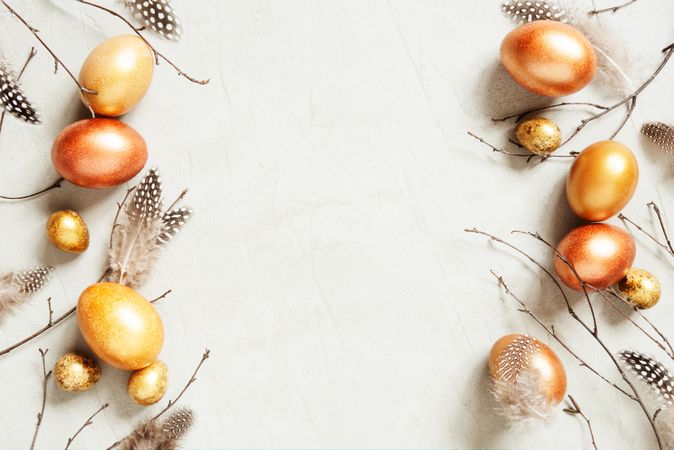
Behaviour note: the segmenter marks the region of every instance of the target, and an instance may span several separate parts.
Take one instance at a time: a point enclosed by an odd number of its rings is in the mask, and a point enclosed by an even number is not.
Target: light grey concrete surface
[[[504,333],[526,331],[552,344],[568,369],[569,389],[592,420],[601,448],[648,448],[654,445],[647,423],[634,404],[592,376],[502,297],[488,270],[502,272],[516,291],[609,379],[619,381],[608,360],[582,330],[567,318],[559,296],[521,259],[462,231],[473,225],[504,236],[512,229],[538,230],[556,242],[575,224],[562,192],[568,161],[529,165],[493,153],[465,134],[470,129],[499,145],[505,142],[511,124],[492,125],[490,117],[545,103],[515,86],[498,65],[498,45],[513,24],[500,13],[498,1],[414,0],[175,0],[186,29],[179,45],[152,38],[157,47],[192,75],[212,79],[206,87],[192,85],[161,63],[146,99],[123,120],[138,129],[150,144],[150,164],[160,167],[168,198],[189,186],[187,204],[197,210],[193,220],[165,252],[142,293],[149,298],[173,288],[171,297],[157,306],[167,329],[161,357],[172,370],[168,399],[176,395],[207,346],[213,355],[180,403],[195,409],[198,421],[184,442],[185,448],[407,447],[586,448],[591,445],[583,422],[560,413],[551,423],[513,430],[495,415],[486,374],[486,360],[491,344]],[[70,185],[38,199],[21,203],[0,203],[0,262],[6,270],[45,263],[57,266],[55,278],[45,291],[0,324],[0,347],[28,335],[47,321],[46,296],[52,296],[56,315],[68,309],[104,267],[109,226],[125,188],[91,192]],[[73,85],[62,70],[54,76],[52,59],[38,46],[39,54],[25,75],[24,87],[41,111],[45,124],[32,128],[8,117],[0,141],[0,194],[23,194],[56,178],[49,157],[51,141],[62,128],[84,114]],[[104,366],[102,379],[93,390],[76,395],[61,393],[52,382],[37,448],[64,448],[66,440],[103,401],[112,405],[79,437],[73,448],[102,448],[128,432],[135,422],[160,409],[136,407],[125,394],[126,373]],[[87,350],[72,319],[0,360],[0,448],[28,448],[42,395],[38,348],[49,348],[49,363],[68,350]],[[625,213],[650,227],[654,224],[644,204],[656,199],[674,224],[672,156],[658,151],[637,134],[645,120],[674,121],[673,65],[641,96],[637,112],[618,138],[634,150],[642,167],[640,185]],[[12,1],[75,72],[89,51],[106,37],[129,32],[117,19],[70,0]],[[674,40],[674,3],[664,0],[641,0],[620,13],[600,19],[636,62],[629,68],[637,85],[660,60],[660,49]],[[92,248],[75,259],[49,246],[43,230],[49,212],[66,207],[79,211],[91,227]],[[674,336],[671,262],[639,236],[637,264],[660,275],[665,295],[651,317]],[[614,351],[625,347],[658,351],[597,298],[603,336]],[[7,12],[0,13],[0,50],[18,66],[35,41]],[[622,116],[617,112],[588,127],[572,146],[575,151],[610,134]],[[568,133],[582,117],[582,110],[551,113]],[[611,102],[595,83],[572,99]],[[541,245],[513,236],[536,256],[550,258]]]

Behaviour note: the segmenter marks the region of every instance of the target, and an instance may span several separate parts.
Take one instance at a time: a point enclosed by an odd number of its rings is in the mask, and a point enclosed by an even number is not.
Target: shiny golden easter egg
[[[95,113],[102,116],[115,117],[125,114],[132,109],[142,100],[149,88],[152,80],[155,62],[152,51],[146,43],[139,37],[135,35],[123,35],[111,38],[103,42],[90,53],[82,66],[79,78],[80,84],[86,88],[96,92],[96,94],[81,93],[84,102],[89,104]]]
[[[604,221],[621,211],[628,204],[636,189],[639,176],[639,172],[637,160],[629,149],[621,143],[614,141],[600,141],[584,149],[577,157],[572,165],[567,178],[566,187],[567,200],[574,213],[585,220],[596,222]]]
[[[635,268],[631,268],[628,272],[626,276],[619,281],[618,286],[619,291],[635,306],[641,309],[647,309],[656,305],[661,297],[661,288],[659,280],[651,273],[643,269]]]
[[[560,258],[556,256],[554,265],[559,278],[572,289],[581,290],[581,284],[578,279],[579,278],[591,288],[604,289],[616,283],[626,275],[631,267],[636,255],[636,245],[630,234],[620,228],[611,225],[599,223],[580,226],[574,229],[561,240],[557,247],[558,254],[564,257],[573,267],[576,273]]]
[[[567,385],[567,378],[563,364],[555,352],[549,347],[538,339],[522,334],[509,334],[496,341],[490,352],[489,359],[489,371],[493,380],[509,383],[515,383],[520,375],[526,371],[531,370],[535,372],[540,383],[539,388],[541,393],[545,395],[550,403],[559,404],[564,398]]]
[[[523,120],[517,125],[515,133],[517,140],[522,147],[534,154],[541,156],[547,156],[559,148],[561,141],[561,130],[555,122],[549,119],[540,117],[536,117]]]
[[[49,241],[56,247],[62,251],[75,254],[84,252],[89,247],[89,233],[87,225],[80,215],[73,211],[69,210],[57,211],[50,215],[46,225],[46,230]]]
[[[500,50],[500,59],[505,69],[518,84],[531,92],[544,96],[555,97],[571,94],[585,87],[595,76],[597,69],[597,60],[594,48],[587,38],[575,27],[557,21],[541,20],[522,25],[512,31],[503,39]]]
[[[131,373],[128,382],[128,393],[134,402],[140,405],[146,406],[154,404],[161,400],[168,388],[168,367],[162,362],[157,360],[145,368],[137,370]]]
[[[148,157],[147,145],[142,136],[130,126],[113,119],[97,118],[78,121],[65,128],[56,138],[52,147],[52,162],[58,173],[69,182],[85,188],[108,188],[124,183],[137,175],[144,166]]]
[[[164,331],[161,319],[153,305],[133,289],[116,283],[104,282],[89,286],[80,296],[77,307],[77,316],[80,330],[85,340],[95,354],[109,364],[121,369],[136,370],[149,366],[156,358],[162,348]]]
[[[98,382],[101,373],[99,365],[93,359],[74,353],[67,353],[60,358],[55,365],[53,372],[56,383],[63,391],[73,392],[86,390],[90,388]]]

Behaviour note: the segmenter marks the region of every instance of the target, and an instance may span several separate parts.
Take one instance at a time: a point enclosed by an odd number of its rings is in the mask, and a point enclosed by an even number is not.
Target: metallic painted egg
[[[52,148],[52,161],[55,168],[62,177],[76,185],[87,188],[107,188],[119,185],[131,179],[143,169],[148,157],[147,146],[142,136],[130,126],[116,120],[96,118],[79,121],[65,128],[54,141]]]
[[[63,251],[76,254],[84,252],[89,247],[89,233],[87,225],[80,215],[73,211],[69,210],[57,211],[50,215],[46,225],[46,230],[48,239],[54,246]]]
[[[95,385],[100,378],[101,372],[99,365],[93,359],[74,353],[67,353],[58,360],[54,367],[54,376],[56,384],[63,390],[69,392],[75,392],[89,389]]]
[[[601,222],[617,214],[625,207],[632,197],[637,187],[639,172],[637,160],[629,149],[621,143],[614,141],[600,141],[584,149],[577,157],[571,167],[566,184],[566,191],[568,203],[576,215],[588,221]]]
[[[594,48],[587,38],[575,27],[557,21],[541,20],[521,25],[503,38],[500,51],[501,62],[506,70],[517,83],[527,90],[540,95],[554,97],[571,94],[585,87],[594,78],[597,68],[597,60]]]
[[[519,375],[526,370],[535,370],[540,380],[540,392],[545,395],[549,402],[557,405],[564,399],[567,385],[567,378],[563,364],[555,352],[549,347],[538,339],[522,334],[509,334],[496,341],[490,352],[489,359],[489,371],[492,379],[508,383],[515,383]]]
[[[626,275],[631,267],[636,255],[636,245],[630,234],[620,228],[606,224],[589,224],[575,228],[562,239],[557,248],[557,252],[566,259],[574,268],[581,280],[593,288],[604,289],[616,283]],[[554,265],[557,273],[561,280],[572,289],[581,290],[581,285],[571,268],[560,258],[556,256]]]
[[[660,299],[661,295],[661,286],[659,280],[651,273],[643,269],[635,268],[631,268],[625,277],[618,282],[618,289],[629,302],[640,309],[647,309],[656,305]]]
[[[131,288],[115,283],[105,282],[90,286],[80,296],[77,307],[77,316],[80,330],[85,340],[95,354],[109,364],[121,369],[130,370],[143,369],[154,362],[162,347],[164,334],[162,320],[152,304]]]
[[[146,406],[154,404],[161,400],[167,391],[169,375],[168,367],[162,361],[155,361],[145,368],[134,371],[130,376],[128,380],[128,392],[133,401],[140,405]]]
[[[79,79],[81,85],[96,92],[96,94],[81,93],[84,101],[90,105],[96,114],[104,116],[115,117],[125,114],[137,105],[145,95],[149,88],[152,81],[155,61],[152,51],[142,39],[135,35],[123,35],[111,38],[103,42],[90,53],[82,66]]]

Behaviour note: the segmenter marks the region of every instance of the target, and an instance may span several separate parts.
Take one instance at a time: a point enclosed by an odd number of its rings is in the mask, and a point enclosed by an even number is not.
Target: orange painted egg
[[[142,39],[135,35],[124,35],[111,38],[103,42],[90,53],[82,66],[79,78],[80,84],[88,89],[96,92],[96,94],[81,93],[83,100],[88,103],[96,114],[104,116],[115,117],[125,114],[137,105],[145,95],[149,88],[152,81],[155,61],[152,51]]]
[[[527,371],[534,371],[539,384],[539,390],[547,399],[550,403],[559,404],[564,398],[567,385],[567,378],[563,364],[555,352],[548,346],[536,338],[521,334],[509,334],[497,340],[490,351],[489,360],[489,372],[493,380],[508,383],[515,383],[520,375]]]
[[[571,167],[566,184],[566,191],[568,203],[576,215],[588,221],[601,222],[613,216],[622,210],[632,198],[637,186],[639,175],[638,163],[629,148],[616,141],[601,141],[587,147],[577,157]]]
[[[114,119],[97,118],[78,121],[65,128],[58,136],[52,145],[52,161],[55,168],[62,177],[76,185],[87,188],[107,188],[119,185],[131,179],[143,169],[148,157],[147,146],[142,136],[131,127]]]
[[[529,91],[539,95],[554,97],[571,94],[585,87],[594,78],[597,68],[597,59],[593,46],[581,32],[571,25],[549,20],[539,20],[522,25],[512,31],[503,39],[500,50],[500,59],[505,69],[518,84]]]
[[[104,282],[89,286],[80,296],[77,307],[77,316],[80,330],[85,340],[95,354],[107,363],[120,369],[133,370],[145,368],[154,362],[162,347],[164,334],[162,320],[151,303],[131,288],[116,283]]]
[[[557,246],[557,252],[567,260],[574,268],[578,276],[573,271],[561,258],[555,257],[555,270],[562,281],[572,289],[581,290],[579,278],[592,287],[598,289],[604,289],[618,282],[627,274],[633,263],[636,255],[636,245],[630,234],[619,228],[611,225],[599,223],[580,226],[574,229],[565,236]]]

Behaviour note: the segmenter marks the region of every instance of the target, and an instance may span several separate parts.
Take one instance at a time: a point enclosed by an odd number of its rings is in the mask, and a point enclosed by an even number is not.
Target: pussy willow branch
[[[609,12],[614,13],[623,8],[632,4],[636,2],[638,0],[628,0],[627,2],[617,5],[600,9],[594,9],[588,12],[588,14],[593,15],[595,15]]]
[[[140,37],[152,51],[155,58],[155,62],[158,66],[160,59],[165,61],[167,63],[181,76],[194,83],[202,85],[208,84],[210,80],[209,79],[201,80],[194,78],[186,73],[170,60],[152,46],[146,38],[141,34],[140,30],[120,14],[106,7],[86,0],[73,0],[75,1],[98,9],[108,13],[121,20],[132,29],[134,33]]]
[[[568,395],[569,400],[573,406],[563,409],[568,414],[575,415],[579,415],[583,418],[586,423],[591,437],[592,445],[595,450],[598,450],[595,437],[591,423],[588,417],[584,414],[579,405],[572,395]]]
[[[42,403],[40,412],[38,412],[36,425],[30,448],[30,450],[34,450],[39,430],[42,423],[43,418],[46,404],[47,386],[48,380],[52,373],[52,371],[47,372],[45,358],[48,350],[38,349],[41,356],[42,367],[43,373],[43,378]]]
[[[155,421],[157,420],[168,411],[176,404],[191,385],[197,380],[196,376],[204,363],[208,359],[210,355],[210,350],[206,348],[203,354],[191,377],[175,399],[176,400],[169,400],[167,406],[163,409],[150,420]],[[123,443],[131,435],[127,435],[110,446],[105,450],[111,450],[117,447]]]
[[[492,270],[490,270],[491,274],[496,278],[498,283],[503,289],[506,294],[519,305],[517,311],[527,315],[532,319],[554,339],[572,356],[579,362],[581,367],[585,367],[602,380],[632,400],[637,400],[634,396],[616,384],[609,380],[586,362],[559,336],[553,326],[546,326],[543,322],[519,297],[510,290],[503,277],[498,275]]]
[[[546,273],[547,276],[551,279],[562,295],[567,306],[567,310],[572,318],[582,326],[594,339],[604,351],[614,365],[624,381],[629,387],[634,398],[644,413],[651,427],[660,450],[664,448],[660,434],[645,404],[638,391],[619,362],[600,336],[597,329],[593,328],[577,315],[571,304],[567,295],[560,283],[554,275],[538,261],[526,252],[511,244],[491,234],[473,228],[465,231],[472,233],[479,234],[487,237],[491,240],[502,244],[514,250],[525,257]],[[588,286],[578,277],[577,273],[571,264],[565,259],[561,260],[572,270],[582,287]],[[537,233],[525,233],[549,246],[551,245]],[[587,291],[584,292],[587,298]]]
[[[78,89],[82,92],[96,95],[95,91],[88,89],[80,84],[79,80],[46,43],[39,35],[39,30],[30,25],[19,13],[4,0],[0,0],[4,7],[22,23],[34,36],[40,43],[50,54],[54,60],[55,74],[57,71],[59,66],[63,68],[78,87]],[[95,117],[94,111],[85,99],[86,104],[92,116]]]
[[[60,188],[62,184],[65,180],[63,178],[59,178],[58,180],[48,187],[31,194],[19,196],[0,196],[0,200],[7,200],[11,201],[26,200],[30,199],[35,198],[49,191]]]
[[[474,133],[470,131],[466,133],[480,142],[491,148],[493,152],[496,152],[504,154],[515,157],[526,158],[527,163],[533,159],[540,158],[541,162],[542,162],[549,158],[575,158],[578,154],[578,152],[571,152],[568,154],[562,155],[558,155],[554,154],[546,156],[541,156],[530,153],[517,153],[502,149],[495,146],[486,141],[482,138]]]
[[[76,306],[74,306],[57,318],[27,337],[17,342],[10,346],[0,350],[0,357],[5,355],[36,338],[67,319],[76,313]],[[160,296],[149,302],[154,303],[165,298],[173,291],[168,290]],[[107,270],[99,280],[100,283],[108,274]]]
[[[29,54],[22,67],[17,75],[16,80],[19,81],[23,75],[27,67],[31,61],[37,53],[34,47],[31,47]],[[6,114],[7,111],[4,108],[0,114],[0,133],[3,127]]]
[[[73,436],[69,438],[65,447],[64,450],[68,450],[73,442],[82,431],[88,426],[92,425],[94,417],[97,415],[109,406],[109,403],[105,403],[85,421],[85,423],[77,430]]]

